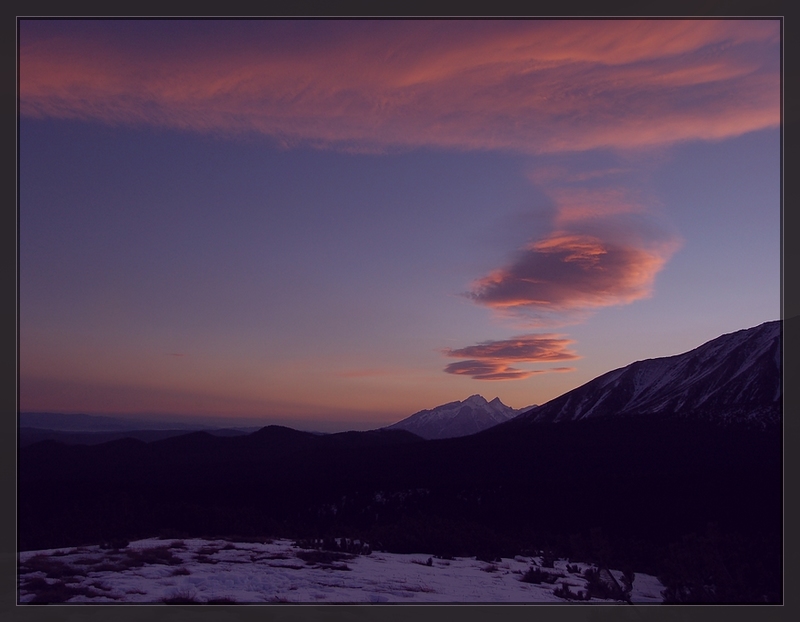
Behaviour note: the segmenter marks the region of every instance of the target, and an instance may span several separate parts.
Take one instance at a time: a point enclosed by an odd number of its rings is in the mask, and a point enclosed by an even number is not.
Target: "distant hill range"
[[[183,430],[184,433],[209,428],[203,425],[171,421],[163,421],[152,419],[117,417],[99,415],[34,412],[22,412],[19,417],[20,427],[47,430],[54,430],[74,432],[117,432],[135,430]]]
[[[385,428],[387,430],[406,430],[428,440],[460,437],[473,434],[510,420],[522,412],[530,410],[532,406],[521,409],[514,409],[502,403],[497,397],[490,401],[476,394],[462,401],[456,401],[418,412],[403,420]]]
[[[780,321],[773,321],[751,328],[723,335],[683,354],[640,361],[607,373],[569,392],[515,418],[513,426],[566,421],[576,421],[609,416],[635,416],[658,415],[697,418],[723,424],[742,423],[760,426],[772,426],[780,423],[782,408],[782,358]]]
[[[21,448],[45,440],[52,440],[63,443],[93,445],[124,438],[132,438],[148,442],[160,440],[202,430],[214,435],[223,436],[243,435],[257,430],[257,427],[244,428],[238,427],[224,428],[216,426],[212,427],[182,422],[82,414],[46,413],[32,413],[24,412],[19,414],[18,438]]]

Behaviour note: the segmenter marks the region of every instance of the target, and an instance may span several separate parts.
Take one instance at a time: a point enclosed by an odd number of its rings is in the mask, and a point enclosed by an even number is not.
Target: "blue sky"
[[[779,21],[277,23],[273,22],[55,22],[22,20],[20,31],[20,406],[21,410],[217,418],[324,430],[379,427],[426,408],[479,393],[517,407],[544,402],[611,369],[645,358],[678,354],[718,335],[780,318]]]

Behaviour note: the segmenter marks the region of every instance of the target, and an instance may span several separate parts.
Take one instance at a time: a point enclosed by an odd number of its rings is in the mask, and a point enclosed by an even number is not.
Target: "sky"
[[[516,408],[543,403],[610,370],[638,360],[682,353],[720,335],[780,318],[780,24],[779,20],[265,21],[22,20],[19,24],[19,374],[21,411],[125,415],[332,431],[383,427],[418,411],[478,393]]]

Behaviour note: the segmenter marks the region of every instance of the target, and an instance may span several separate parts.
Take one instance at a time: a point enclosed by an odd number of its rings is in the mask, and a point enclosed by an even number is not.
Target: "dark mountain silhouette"
[[[82,431],[67,431],[33,428],[19,427],[19,444],[23,447],[45,440],[51,440],[67,444],[95,445],[123,438],[132,438],[149,442],[187,434],[187,430],[154,430],[150,429],[111,431],[98,431],[94,432]],[[212,434],[219,436],[236,436],[248,434],[242,430],[221,428],[207,431]]]
[[[184,433],[191,430],[204,429],[209,427],[200,424],[128,417],[114,417],[98,415],[31,412],[24,412],[19,415],[19,427],[55,431],[86,432],[115,432],[141,430],[183,430]]]

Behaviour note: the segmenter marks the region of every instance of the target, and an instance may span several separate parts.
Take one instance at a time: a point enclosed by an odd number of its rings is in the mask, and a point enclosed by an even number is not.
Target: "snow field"
[[[290,540],[278,539],[268,543],[254,543],[199,539],[165,540],[153,538],[136,541],[121,549],[104,550],[97,546],[22,552],[19,556],[19,602],[118,603],[161,603],[173,598],[176,602],[221,603],[569,603],[553,594],[553,590],[565,583],[573,593],[587,588],[584,576],[567,572],[567,560],[556,560],[554,569],[541,569],[565,575],[552,584],[530,584],[519,580],[533,563],[541,564],[540,558],[520,557],[489,563],[470,558],[439,559],[424,555],[376,552],[359,556],[297,547]],[[663,587],[655,577],[637,573],[630,599],[635,603],[660,603]],[[611,571],[619,582],[623,573]],[[577,563],[581,572],[590,565]]]

